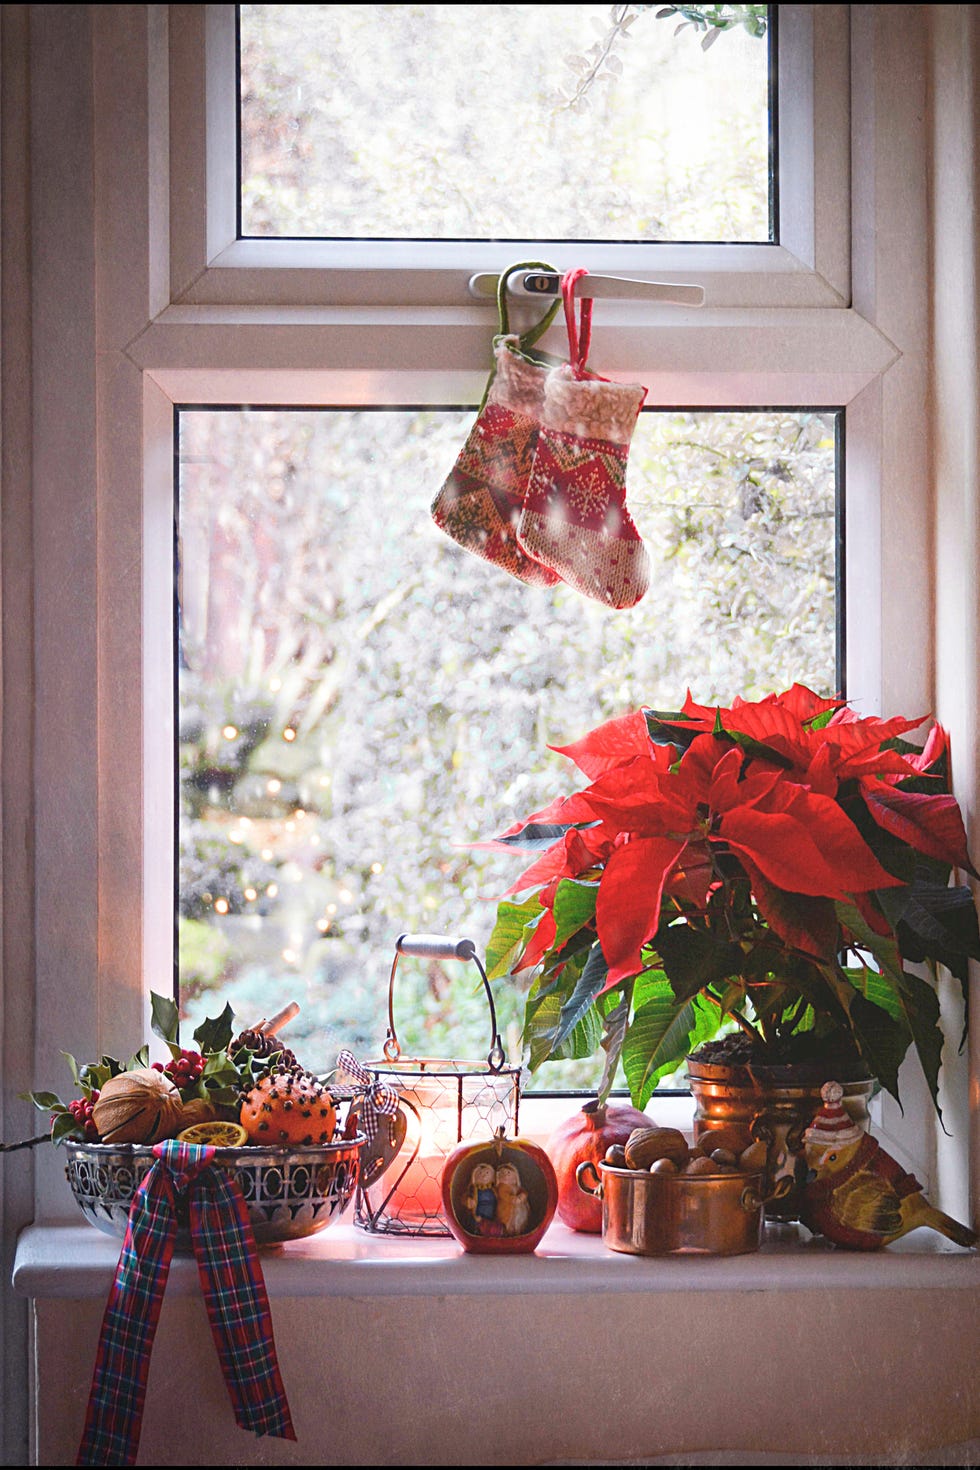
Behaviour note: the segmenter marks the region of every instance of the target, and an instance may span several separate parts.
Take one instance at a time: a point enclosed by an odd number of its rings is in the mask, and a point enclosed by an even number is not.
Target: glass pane
[[[669,7],[627,5],[245,5],[241,6],[241,231],[244,236],[314,236],[390,239],[561,240],[766,242],[772,239],[770,200],[769,53],[766,6],[686,7],[690,12],[740,13],[745,21],[723,30],[686,21]]]
[[[428,508],[466,436],[472,411],[191,410],[180,414],[180,966],[183,1005],[196,1022],[229,1000],[243,1022],[254,1021],[296,998],[303,1010],[290,1030],[306,1063],[326,1070],[341,1044],[375,1057],[384,1038],[386,986],[396,936],[414,930],[469,935],[484,948],[499,897],[525,865],[519,857],[468,848],[579,784],[574,767],[546,747],[578,738],[600,721],[644,704],[677,709],[688,685],[699,700],[753,697],[800,680],[827,694],[835,689],[835,413],[644,411],[629,459],[629,504],[655,568],[647,596],[629,612],[610,611],[567,588],[531,588],[459,548],[434,526]],[[398,1030],[408,1050],[426,1055],[485,1057],[490,1032],[473,967],[408,961],[399,966]],[[507,1046],[518,1053],[523,998],[509,981],[495,986]],[[536,1085],[595,1085],[596,1062],[542,1068]]]

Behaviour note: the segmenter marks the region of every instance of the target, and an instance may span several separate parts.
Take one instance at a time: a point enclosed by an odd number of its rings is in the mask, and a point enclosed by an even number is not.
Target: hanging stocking
[[[542,420],[529,487],[517,536],[526,553],[549,567],[576,590],[608,606],[622,609],[635,605],[647,591],[650,572],[648,555],[625,504],[628,448],[647,390],[640,385],[615,383],[589,372],[586,367],[591,335],[592,300],[581,302],[581,329],[575,323],[574,284],[587,271],[579,269],[563,275],[562,290],[570,347],[570,362],[552,369],[546,380]]]
[[[477,418],[453,468],[432,504],[432,515],[438,526],[467,550],[531,585],[553,586],[559,577],[519,546],[516,533],[524,503],[538,435],[545,382],[554,359],[538,361],[527,354],[554,319],[559,305],[557,299],[536,326],[520,336],[509,334],[506,298],[506,279],[515,270],[535,267],[551,271],[555,268],[528,262],[502,272],[498,284],[500,333],[494,340],[494,365]]]

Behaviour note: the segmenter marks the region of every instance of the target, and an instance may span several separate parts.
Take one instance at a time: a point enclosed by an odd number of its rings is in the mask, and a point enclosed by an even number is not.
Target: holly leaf
[[[123,1070],[128,1072],[134,1070],[147,1068],[149,1065],[149,1047],[145,1043],[125,1064]]]
[[[151,991],[151,1030],[165,1042],[172,1045],[177,1043],[179,1023],[179,1013],[178,1008],[172,999]]]
[[[234,1013],[228,1002],[219,1016],[205,1019],[192,1034],[203,1054],[220,1053],[225,1052],[231,1041],[234,1033]]]
[[[99,1063],[82,1065],[78,1073],[78,1081],[83,1093],[87,1097],[95,1090],[101,1090],[109,1079],[118,1075],[124,1070],[122,1064],[115,1058],[103,1056]]]
[[[19,1098],[31,1102],[39,1111],[63,1113],[68,1111],[66,1104],[55,1093],[43,1091],[36,1092],[26,1092],[18,1094]]]
[[[84,1125],[77,1120],[72,1114],[66,1111],[56,1117],[51,1130],[51,1139],[53,1143],[60,1144],[70,1139],[84,1141],[85,1135]]]

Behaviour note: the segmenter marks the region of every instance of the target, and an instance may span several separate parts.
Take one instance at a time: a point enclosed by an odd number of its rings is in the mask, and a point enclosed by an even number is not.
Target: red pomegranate
[[[595,1099],[558,1126],[553,1132],[546,1146],[557,1176],[559,1192],[557,1211],[560,1219],[571,1229],[598,1234],[602,1229],[602,1203],[582,1192],[576,1180],[576,1171],[579,1164],[587,1160],[597,1163],[603,1159],[609,1146],[616,1143],[624,1144],[635,1127],[651,1127],[652,1121],[648,1115],[629,1105],[619,1106],[603,1105]]]

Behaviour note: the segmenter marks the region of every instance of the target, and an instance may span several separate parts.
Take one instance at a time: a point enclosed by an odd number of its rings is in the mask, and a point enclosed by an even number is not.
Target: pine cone
[[[231,1043],[229,1050],[232,1055],[240,1049],[245,1049],[262,1058],[266,1058],[278,1055],[280,1059],[280,1065],[286,1068],[294,1068],[299,1066],[295,1054],[274,1035],[267,1035],[255,1029],[245,1029]]]

